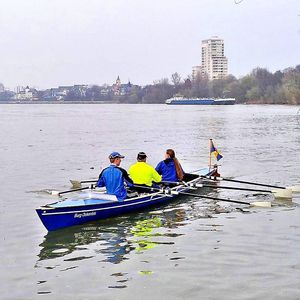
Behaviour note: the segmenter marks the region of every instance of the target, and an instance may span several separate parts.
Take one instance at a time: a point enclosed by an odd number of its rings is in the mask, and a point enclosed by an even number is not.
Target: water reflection
[[[218,213],[228,212],[228,208],[222,208],[213,201],[209,200],[185,197],[185,201],[181,199],[175,201],[166,206],[159,207],[151,211],[147,210],[139,213],[128,215],[107,220],[98,221],[82,225],[47,233],[44,237],[44,241],[39,245],[41,248],[38,258],[37,267],[43,261],[56,259],[65,262],[76,262],[88,259],[95,259],[99,262],[105,262],[118,264],[128,259],[131,252],[140,253],[144,251],[149,250],[159,245],[174,245],[174,239],[181,235],[177,229],[187,224],[196,219],[203,218],[209,218]]]
[[[44,238],[44,241],[40,244],[41,250],[38,256],[40,261],[49,259],[53,259],[68,256],[73,253],[72,257],[63,259],[64,261],[81,260],[91,258],[100,253],[104,256],[104,261],[110,262],[115,264],[120,262],[125,259],[124,256],[132,250],[134,249],[127,239],[127,225],[120,223],[116,222],[107,222],[89,223],[82,226],[76,226],[57,231],[47,233]],[[81,253],[86,253],[90,255],[81,255]],[[75,252],[77,255],[73,256]]]
[[[40,261],[65,257],[63,261],[77,261],[91,258],[100,254],[105,257],[101,261],[117,264],[127,259],[126,255],[136,249],[136,251],[150,249],[158,244],[171,244],[174,242],[164,242],[152,241],[153,238],[162,236],[175,238],[173,237],[179,236],[174,233],[170,234],[166,233],[152,232],[156,229],[160,229],[164,226],[173,226],[177,219],[167,221],[163,220],[163,216],[160,217],[146,214],[147,219],[140,220],[136,217],[132,218],[128,216],[126,220],[113,219],[115,220],[108,222],[96,222],[52,232],[48,232],[44,237],[44,241],[40,245],[41,249],[38,257]],[[89,253],[84,255],[80,253]],[[168,213],[168,217],[172,216]]]

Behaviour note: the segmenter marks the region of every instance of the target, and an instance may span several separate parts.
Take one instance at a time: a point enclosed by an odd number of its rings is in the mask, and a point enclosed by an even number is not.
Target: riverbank
[[[0,101],[0,104],[118,104],[118,102],[114,101]]]
[[[153,103],[145,103],[147,102],[141,103],[131,103],[127,102],[107,101],[0,101],[0,105],[3,104],[18,104],[22,105],[27,104],[31,105],[40,104],[52,104],[56,105],[61,104],[65,105],[72,104],[123,104],[138,105],[143,104],[147,105],[151,105]],[[234,105],[274,105],[273,103],[264,103],[254,102],[250,102],[248,103],[237,103]],[[275,105],[289,106],[299,106],[300,104],[294,104],[280,103],[282,104],[277,104]],[[163,101],[162,103],[156,103],[164,105],[165,104]]]

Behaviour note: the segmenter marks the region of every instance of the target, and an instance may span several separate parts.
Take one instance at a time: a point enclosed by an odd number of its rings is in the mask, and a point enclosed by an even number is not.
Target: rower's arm
[[[153,167],[152,177],[152,181],[160,183],[158,182],[161,182],[162,178],[162,177]]]
[[[126,170],[122,168],[118,168],[122,171],[123,176],[127,183],[128,182],[130,184],[134,184],[134,183],[130,177],[129,176]]]

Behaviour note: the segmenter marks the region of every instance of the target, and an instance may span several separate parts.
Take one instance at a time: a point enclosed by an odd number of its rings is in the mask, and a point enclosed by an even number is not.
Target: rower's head
[[[137,156],[137,161],[140,162],[146,162],[146,160],[147,156],[145,152],[139,152]]]
[[[175,157],[175,151],[172,149],[167,149],[165,155],[165,159],[171,158],[174,159]]]
[[[112,152],[109,156],[110,163],[114,164],[118,166],[121,164],[121,159],[125,157],[126,156],[124,156],[117,152]]]

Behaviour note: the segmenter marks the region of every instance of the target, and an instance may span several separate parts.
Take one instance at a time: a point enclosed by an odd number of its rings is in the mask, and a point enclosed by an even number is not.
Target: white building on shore
[[[202,76],[207,76],[209,80],[218,79],[222,79],[228,75],[228,61],[224,54],[224,40],[215,36],[214,37],[202,41],[202,57],[201,66],[197,66],[193,67],[192,74],[194,80],[199,74]]]
[[[17,92],[14,97],[15,101],[16,100],[23,101],[21,100],[27,101],[38,100],[37,91],[37,90],[28,86],[24,87],[26,88],[21,87],[17,87]]]
[[[228,63],[227,59],[224,55],[224,40],[217,37],[213,37],[202,41],[202,71],[207,74],[207,75],[210,80],[215,79],[222,79],[228,75]]]

